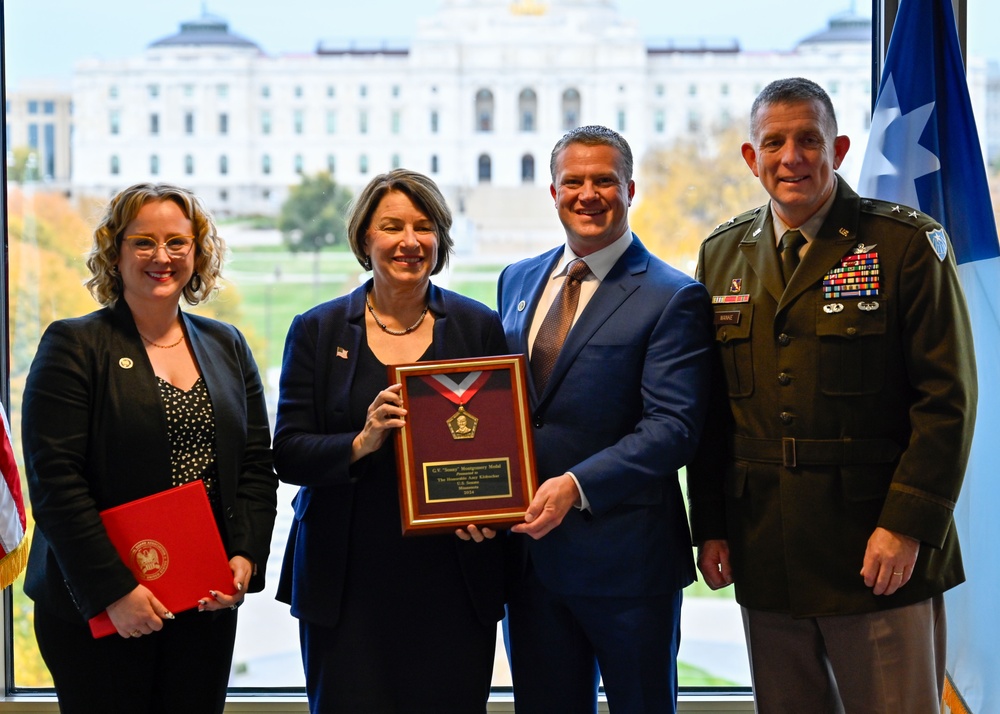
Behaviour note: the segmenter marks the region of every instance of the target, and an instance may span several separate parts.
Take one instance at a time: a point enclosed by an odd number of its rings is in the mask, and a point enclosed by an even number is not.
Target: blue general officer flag
[[[890,41],[859,184],[859,194],[911,205],[941,221],[951,240],[972,319],[979,378],[978,426],[956,516],[968,582],[947,593],[948,641],[945,711],[986,713],[1000,701],[1000,619],[994,615],[994,604],[1000,588],[1000,569],[995,551],[1000,540],[1000,479],[995,476],[1000,460],[1000,442],[995,433],[1000,414],[1000,251],[984,164],[972,110],[951,0],[901,0]],[[935,250],[943,249],[940,235]]]

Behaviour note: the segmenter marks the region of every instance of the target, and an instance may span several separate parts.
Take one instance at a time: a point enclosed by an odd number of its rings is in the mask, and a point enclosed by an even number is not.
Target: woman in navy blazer
[[[311,712],[359,712],[454,713],[484,712],[490,689],[498,620],[503,616],[503,570],[501,540],[487,529],[468,528],[463,541],[451,534],[402,538],[392,432],[404,423],[399,385],[389,385],[386,365],[507,353],[499,316],[484,305],[433,285],[429,279],[446,265],[451,249],[451,215],[436,185],[426,177],[401,168],[375,178],[356,199],[349,218],[348,239],[360,263],[374,274],[371,280],[348,295],[322,304],[294,319],[285,346],[275,437],[275,460],[280,479],[301,486],[294,500],[294,517],[279,583],[278,599],[291,605],[291,613],[300,620],[300,638]]]
[[[247,593],[262,590],[275,509],[277,480],[273,472],[269,430],[261,380],[245,339],[233,326],[180,311],[179,299],[195,305],[214,293],[225,248],[210,217],[190,191],[168,185],[137,184],[113,197],[95,233],[88,261],[92,276],[87,285],[104,308],[86,316],[53,322],[43,336],[27,378],[22,411],[24,458],[35,525],[24,590],[35,601],[34,624],[40,651],[52,675],[62,712],[223,712],[236,631],[236,606]],[[197,609],[171,614],[120,560],[102,524],[99,511],[199,479],[205,483],[234,577],[205,593]],[[106,610],[119,635],[94,640],[86,621]]]

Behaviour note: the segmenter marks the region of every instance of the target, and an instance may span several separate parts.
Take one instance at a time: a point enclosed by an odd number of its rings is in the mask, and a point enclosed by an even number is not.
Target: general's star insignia
[[[733,217],[731,217],[727,222],[728,225],[732,225],[735,221],[736,220],[735,216]]]
[[[901,209],[899,205],[895,205],[892,209],[891,208],[892,212],[901,212]]]
[[[908,217],[916,218],[918,217],[918,213],[915,211],[911,211],[908,215],[910,216]]]

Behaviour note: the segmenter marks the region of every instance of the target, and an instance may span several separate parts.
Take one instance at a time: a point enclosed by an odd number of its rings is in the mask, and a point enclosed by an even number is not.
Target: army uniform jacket
[[[977,385],[970,324],[950,245],[940,224],[913,209],[860,197],[839,177],[836,199],[788,286],[784,287],[769,206],[763,206],[721,225],[701,246],[697,275],[713,297],[720,390],[696,460],[688,470],[694,540],[728,538],[738,601],[745,607],[804,616],[860,613],[911,604],[940,593],[965,580],[952,516],[968,457],[975,417]],[[877,525],[916,538],[922,543],[912,579],[892,596],[874,596],[860,575],[867,542]]]

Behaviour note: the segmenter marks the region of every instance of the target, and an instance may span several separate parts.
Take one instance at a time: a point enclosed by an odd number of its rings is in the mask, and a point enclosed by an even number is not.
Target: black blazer
[[[349,397],[364,336],[365,284],[348,295],[319,305],[293,320],[285,346],[275,436],[275,463],[281,480],[301,486],[293,502],[295,516],[290,531],[276,599],[290,604],[292,616],[330,627],[337,625],[344,587],[351,511],[353,507],[353,483],[364,474],[370,460],[364,458],[350,465],[351,445],[357,431],[350,422]],[[507,346],[498,315],[483,304],[433,285],[429,286],[429,308],[435,315],[431,360],[506,354]],[[500,543],[466,543],[452,536],[470,597],[482,623],[495,623],[503,614],[503,563]],[[372,553],[372,565],[378,564],[377,553]]]
[[[41,606],[69,620],[89,619],[132,590],[138,584],[107,538],[98,511],[170,488],[170,453],[165,416],[155,376],[127,304],[122,298],[115,305],[82,317],[52,322],[43,336],[27,377],[22,410],[22,439],[28,488],[35,522],[24,591]],[[229,557],[245,555],[257,566],[248,590],[262,590],[276,508],[276,489],[265,400],[256,365],[243,336],[232,325],[181,312],[184,327],[212,401],[216,433],[216,453],[222,509],[221,534]]]

